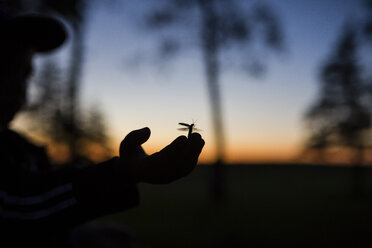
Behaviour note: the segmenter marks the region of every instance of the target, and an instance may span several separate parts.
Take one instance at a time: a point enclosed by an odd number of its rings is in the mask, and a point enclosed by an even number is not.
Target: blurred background
[[[149,154],[160,150],[178,136],[188,134],[179,130],[178,122],[195,123],[206,142],[196,170],[188,177],[166,186],[140,185],[142,203],[137,209],[104,218],[99,221],[119,224],[132,232],[142,244],[151,247],[313,247],[347,244],[357,247],[371,235],[372,177],[370,166],[372,162],[371,144],[372,90],[372,0],[315,0],[311,1],[285,0],[167,0],[107,1],[69,0],[21,0],[7,2],[17,9],[54,15],[66,24],[70,35],[65,45],[54,53],[39,55],[34,62],[35,70],[30,85],[28,105],[11,126],[47,148],[51,159],[57,167],[70,163],[83,166],[102,161],[118,154],[119,143],[130,131],[147,126],[153,133],[144,147]]]

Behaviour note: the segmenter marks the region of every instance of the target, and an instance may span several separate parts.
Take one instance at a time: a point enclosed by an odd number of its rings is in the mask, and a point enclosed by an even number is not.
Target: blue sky
[[[148,8],[148,4],[137,5],[142,1],[127,1],[122,4],[118,1],[109,6],[100,5],[90,13],[86,36],[86,54],[81,93],[83,105],[98,104],[105,114],[113,140],[113,147],[117,146],[122,138],[132,130],[147,126],[152,129],[152,136],[145,146],[146,150],[151,153],[163,147],[181,133],[176,130],[178,121],[189,122],[196,119],[206,143],[201,160],[206,161],[214,160],[213,129],[210,116],[210,109],[201,54],[197,46],[180,53],[171,61],[163,63],[153,55],[157,52],[152,34],[146,34],[138,23],[140,14]],[[225,70],[221,76],[221,85],[224,117],[227,139],[227,158],[229,162],[248,161],[289,161],[294,158],[302,146],[306,130],[303,124],[303,113],[316,98],[318,86],[318,69],[331,51],[346,19],[361,16],[362,12],[359,1],[347,0],[314,0],[310,1],[283,0],[267,1],[276,9],[284,28],[286,50],[280,54],[269,56],[267,61],[268,71],[263,77],[254,78],[239,70],[233,69]],[[68,43],[55,54],[64,57],[68,50]],[[142,63],[137,67],[132,64],[137,61]],[[42,55],[39,60],[46,58]],[[147,3],[155,4],[148,0]]]

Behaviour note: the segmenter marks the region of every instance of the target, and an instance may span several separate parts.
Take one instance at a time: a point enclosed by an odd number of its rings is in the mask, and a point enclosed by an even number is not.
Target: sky
[[[172,60],[162,61],[157,55],[155,32],[146,32],[141,26],[141,12],[148,11],[155,2],[147,0],[147,4],[139,4],[143,1],[115,1],[109,5],[99,5],[90,12],[86,28],[86,54],[82,80],[81,101],[83,106],[97,105],[104,112],[112,140],[112,146],[117,150],[121,140],[132,130],[148,126],[153,134],[143,148],[149,153],[156,152],[183,133],[177,130],[179,122],[195,122],[206,142],[199,162],[213,162],[216,157],[210,108],[201,51],[198,46],[191,46],[177,54]],[[362,14],[360,1],[348,0],[277,0],[267,1],[275,9],[284,29],[285,50],[277,54],[273,53],[266,59],[267,71],[262,77],[253,77],[236,68],[227,68],[222,72],[220,85],[226,138],[226,161],[230,163],[251,162],[292,162],[296,160],[304,144],[306,133],[303,117],[306,110],[315,101],[318,90],[318,70],[331,51],[346,19],[356,18]],[[70,41],[52,55],[43,55],[38,57],[36,63],[51,56],[59,56],[62,61],[67,63]],[[178,31],[194,43],[192,28]]]

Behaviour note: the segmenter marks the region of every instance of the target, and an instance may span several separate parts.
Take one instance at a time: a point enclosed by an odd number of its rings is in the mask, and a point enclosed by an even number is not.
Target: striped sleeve
[[[44,232],[53,229],[57,229],[68,228],[80,223],[94,219],[104,215],[113,213],[133,207],[138,204],[138,193],[136,185],[129,174],[118,172],[115,158],[101,164],[81,169],[68,169],[40,175],[7,175],[2,182],[0,186],[0,225],[2,229],[22,231],[23,228],[35,232]]]
[[[45,192],[40,192],[39,194],[22,196],[9,193],[3,190],[0,191],[0,200],[1,204],[0,211],[0,216],[5,219],[32,220],[40,219],[45,218],[58,212],[77,204],[76,197],[73,196],[73,192],[72,182],[67,184],[58,186],[49,190]]]

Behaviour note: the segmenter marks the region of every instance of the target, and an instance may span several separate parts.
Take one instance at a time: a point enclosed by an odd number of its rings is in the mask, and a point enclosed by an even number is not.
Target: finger
[[[185,146],[186,146],[187,142],[187,137],[183,135],[178,137],[169,145],[168,146],[168,147],[175,148],[179,148]]]
[[[141,129],[135,130],[133,131],[128,134],[123,141],[123,142],[128,144],[132,146],[133,144],[133,146],[137,145],[138,146],[146,142],[149,138],[151,134],[150,128],[146,127]]]
[[[172,152],[183,149],[187,144],[187,137],[183,135],[178,137],[167,146],[160,151],[163,153],[167,153]]]
[[[199,156],[205,144],[205,142],[202,138],[200,134],[196,133],[192,133],[189,138],[188,140],[186,153],[185,154],[186,158],[185,156],[187,162],[192,164],[196,164]]]
[[[201,153],[201,151],[205,144],[205,141],[204,141],[199,133],[192,133],[189,138],[188,141],[189,141],[188,144],[190,148],[191,152],[199,154]]]
[[[179,159],[183,156],[182,152],[184,152],[186,147],[187,147],[187,137],[185,136],[179,136],[171,143],[160,151],[151,155],[151,161],[154,165],[159,164],[157,165],[164,164],[173,163],[178,159]]]
[[[139,149],[143,151],[142,147],[141,149],[141,144],[145,143],[149,138],[151,134],[150,128],[146,127],[138,130],[135,130],[129,133],[120,144],[120,155],[127,153],[134,152]]]
[[[204,141],[198,133],[192,133],[189,138],[186,138],[186,136],[180,136],[176,139],[169,145],[162,150],[161,154],[168,159],[178,160],[180,159],[187,158],[185,159],[187,160],[183,162],[189,163],[191,159],[193,161],[197,160],[198,157],[204,145]]]

